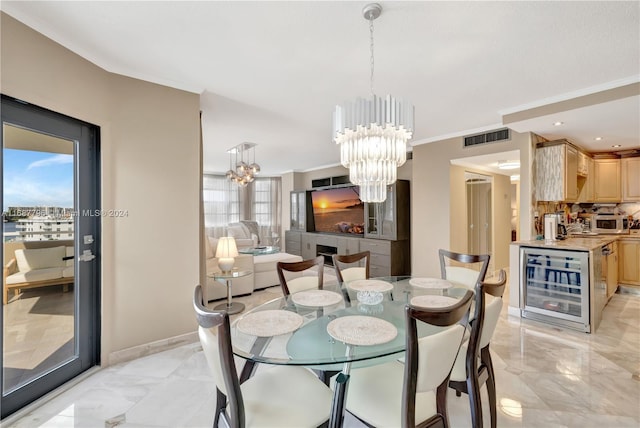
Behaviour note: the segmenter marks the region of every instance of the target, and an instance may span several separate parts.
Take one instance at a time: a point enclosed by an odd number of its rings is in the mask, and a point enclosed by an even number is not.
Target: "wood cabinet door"
[[[594,159],[595,181],[595,199],[594,197],[595,202],[620,202],[621,196],[620,159]]]
[[[565,163],[564,192],[565,196],[564,200],[570,202],[576,201],[578,197],[577,177],[578,171],[578,151],[573,147],[566,144]]]
[[[587,165],[587,169],[588,173],[585,177],[578,177],[579,190],[578,202],[594,202],[594,185],[595,181],[594,162],[589,156],[586,160]]]
[[[621,160],[621,165],[622,173],[621,171],[622,187],[622,201],[640,201],[640,157],[635,157],[633,158],[625,158]]]
[[[619,282],[625,284],[640,285],[640,241],[619,241]]]

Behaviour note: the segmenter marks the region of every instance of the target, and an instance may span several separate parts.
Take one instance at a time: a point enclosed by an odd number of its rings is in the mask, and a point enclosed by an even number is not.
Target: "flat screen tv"
[[[336,233],[364,235],[364,204],[359,198],[359,188],[355,186],[344,187],[312,191],[311,195],[315,228],[315,232]]]

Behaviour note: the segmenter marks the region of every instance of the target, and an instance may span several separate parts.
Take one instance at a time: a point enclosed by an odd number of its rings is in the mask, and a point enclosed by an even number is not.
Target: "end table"
[[[229,272],[222,272],[218,271],[207,275],[210,277],[219,282],[226,283],[227,289],[227,301],[214,307],[217,310],[224,310],[229,314],[235,314],[243,311],[245,307],[244,304],[237,302],[232,302],[231,288],[233,279],[243,277],[252,274],[252,271],[248,270],[233,270]]]

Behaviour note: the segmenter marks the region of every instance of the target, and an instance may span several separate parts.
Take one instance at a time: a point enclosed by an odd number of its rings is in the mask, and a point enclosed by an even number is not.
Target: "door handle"
[[[83,253],[77,258],[81,261],[87,262],[92,260],[95,259],[95,254],[94,256],[91,250],[83,250]]]

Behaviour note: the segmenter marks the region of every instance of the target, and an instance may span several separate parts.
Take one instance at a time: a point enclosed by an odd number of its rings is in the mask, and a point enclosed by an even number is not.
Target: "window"
[[[238,222],[240,219],[240,193],[237,186],[231,183],[225,176],[205,175],[203,186],[203,195],[205,222],[205,227],[223,227],[232,222]]]
[[[275,234],[280,236],[281,210],[281,179],[277,177],[271,178],[261,176],[244,188],[230,182],[224,175],[203,175],[203,197],[205,221],[205,227],[214,230],[213,236],[222,236],[225,227],[230,223],[238,222],[242,220],[253,220],[258,222],[261,238],[271,237]]]

